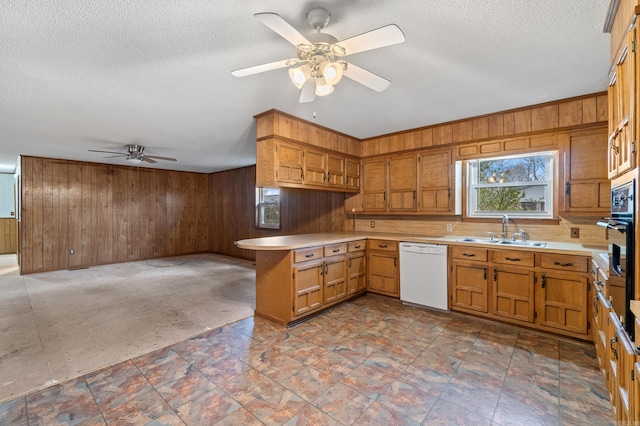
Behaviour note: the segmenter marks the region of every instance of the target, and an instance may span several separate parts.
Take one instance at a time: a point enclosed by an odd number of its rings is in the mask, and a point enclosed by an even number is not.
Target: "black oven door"
[[[601,222],[597,224],[608,228],[609,251],[609,268],[608,293],[615,311],[623,320],[625,330],[633,340],[634,328],[634,318],[633,314],[630,310],[630,301],[634,299],[635,288],[634,281],[634,229],[632,221],[628,220],[611,219],[605,223]]]

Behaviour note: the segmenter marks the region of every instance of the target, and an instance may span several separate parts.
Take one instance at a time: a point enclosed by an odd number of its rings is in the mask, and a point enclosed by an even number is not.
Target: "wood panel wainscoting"
[[[436,146],[466,143],[486,140],[511,138],[516,136],[550,132],[555,130],[587,127],[591,125],[606,123],[608,118],[608,107],[607,92],[592,94],[480,116],[378,136],[362,140],[361,155],[364,158],[377,155],[389,154]]]
[[[14,218],[0,218],[0,254],[12,254],[17,253],[17,220]]]
[[[153,258],[209,251],[207,176],[203,174],[32,157],[21,157],[22,194],[19,252],[21,274]]]
[[[281,229],[261,229],[256,227],[255,210],[256,189],[255,182],[256,166],[247,167],[209,174],[209,230],[210,250],[215,253],[255,260],[255,251],[237,248],[234,244],[236,240],[270,236],[326,232],[339,232],[353,229],[353,221],[347,221],[344,209],[344,194],[335,192],[306,190],[289,188],[281,188]]]

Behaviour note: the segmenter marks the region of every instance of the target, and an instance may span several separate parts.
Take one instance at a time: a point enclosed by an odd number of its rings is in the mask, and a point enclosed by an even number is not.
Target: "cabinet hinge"
[[[634,381],[635,379],[635,370],[631,370],[631,381]]]
[[[295,312],[295,306],[296,305],[292,304],[292,312]]]
[[[590,291],[591,291],[591,284],[589,281],[587,284],[587,290]]]
[[[631,144],[631,151],[632,153],[636,153],[636,141],[633,141]]]
[[[295,279],[295,271],[293,271],[292,274],[292,279]]]
[[[278,150],[278,146],[276,143],[275,147],[275,151],[277,154]]]
[[[537,315],[537,311],[534,311],[534,320],[537,319],[538,313]]]
[[[587,321],[587,330],[590,330],[591,329],[591,325],[590,321]]]
[[[637,44],[636,39],[635,39],[631,41],[631,50],[632,52],[636,52],[637,48]]]

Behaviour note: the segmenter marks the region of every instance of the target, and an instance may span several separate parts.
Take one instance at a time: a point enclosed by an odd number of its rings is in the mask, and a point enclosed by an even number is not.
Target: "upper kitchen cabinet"
[[[564,178],[564,187],[562,193],[561,209],[566,213],[605,214],[610,211],[610,183],[608,176],[606,164],[602,161],[607,150],[607,132],[605,128],[591,130],[570,132],[562,135],[560,143],[562,155]]]
[[[424,213],[430,213],[445,214],[454,212],[453,199],[453,194],[454,170],[451,158],[451,150],[431,152],[433,151],[422,152],[418,154],[418,211]]]
[[[346,135],[327,129],[277,111],[271,110],[255,117],[256,121],[257,150],[256,155],[256,187],[289,187],[347,192],[358,192],[360,188],[359,163],[360,150],[359,141]]]
[[[368,212],[416,212],[416,175],[417,171],[415,154],[388,157],[380,157],[363,160],[363,211]]]
[[[611,66],[608,85],[609,107],[608,170],[608,177],[612,179],[635,167],[636,145],[636,106],[638,101],[636,65],[637,44],[635,22],[630,30],[622,36],[620,45],[615,51],[614,61]],[[614,36],[612,32],[612,49]]]
[[[364,159],[362,164],[363,170],[362,195],[362,209],[367,212],[385,212],[387,209],[387,174],[388,162],[386,158]]]

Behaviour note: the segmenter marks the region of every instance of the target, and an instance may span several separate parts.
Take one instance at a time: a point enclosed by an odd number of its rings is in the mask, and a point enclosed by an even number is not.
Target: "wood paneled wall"
[[[603,92],[491,114],[399,132],[362,140],[361,156],[366,157],[434,146],[457,144],[545,132],[566,128],[575,128],[608,122],[608,108],[607,93]]]
[[[135,260],[208,251],[207,192],[208,179],[206,174],[182,172],[31,157],[21,157],[22,196],[20,238],[21,274]]]
[[[239,249],[234,245],[234,241],[249,238],[293,234],[323,232],[338,232],[353,228],[353,222],[350,228],[345,215],[344,206],[344,194],[332,192],[281,188],[281,230],[259,229],[255,224],[255,166],[209,174],[209,232],[210,248],[212,252],[248,259],[255,259],[255,251]]]
[[[17,220],[14,218],[0,218],[0,254],[10,254],[17,253]]]

